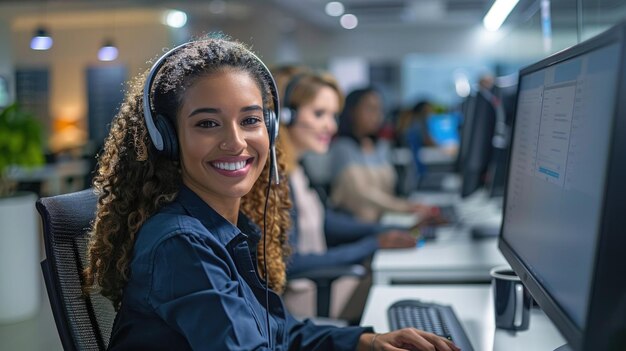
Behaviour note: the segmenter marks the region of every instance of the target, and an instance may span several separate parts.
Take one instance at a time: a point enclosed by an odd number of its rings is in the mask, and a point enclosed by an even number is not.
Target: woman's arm
[[[351,215],[335,211],[331,209],[325,210],[324,228],[327,244],[330,246],[336,246],[341,244],[353,242],[369,236],[374,236],[388,230],[397,229],[407,229],[407,228],[388,226],[384,226],[376,223],[366,222],[360,220]]]
[[[295,319],[288,313],[287,320],[287,324],[290,336],[289,341],[289,350],[316,350],[323,351],[327,350],[346,351],[353,351],[357,349],[361,336],[365,333],[373,333],[373,329],[369,327],[340,327],[314,325],[309,319],[302,322]]]
[[[360,335],[356,351],[363,351],[400,350],[415,350],[420,351],[424,350],[451,351],[457,351],[461,350],[450,341],[442,337],[413,328],[406,328],[382,334],[364,333]]]
[[[377,236],[371,236],[362,239],[356,242],[351,243],[329,248],[324,253],[314,254],[300,254],[296,250],[288,260],[287,265],[287,272],[288,276],[314,269],[326,268],[341,265],[346,265],[359,263],[374,253],[379,246]]]

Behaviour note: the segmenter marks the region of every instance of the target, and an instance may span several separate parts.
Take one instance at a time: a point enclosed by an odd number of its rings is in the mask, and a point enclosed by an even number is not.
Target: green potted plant
[[[44,161],[42,142],[42,128],[40,123],[34,115],[21,108],[17,103],[14,103],[0,111],[0,197],[6,197],[12,194],[15,189],[15,182],[9,179],[7,172],[11,166],[20,166],[31,167],[42,165]]]
[[[39,236],[39,221],[35,208],[36,194],[15,191],[17,182],[10,177],[10,170],[15,167],[33,167],[44,164],[42,132],[42,127],[35,116],[14,103],[0,110],[0,297],[0,323],[10,323],[29,318],[38,313],[41,297],[39,262],[40,243]]]

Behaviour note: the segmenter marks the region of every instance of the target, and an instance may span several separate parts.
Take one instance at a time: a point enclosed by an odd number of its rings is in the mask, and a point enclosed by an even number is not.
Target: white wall
[[[115,65],[126,65],[130,78],[150,67],[146,61],[152,59],[166,47],[170,47],[170,33],[168,28],[158,23],[151,24],[140,22],[135,25],[118,23],[113,30],[93,25],[77,26],[57,24],[48,28],[54,40],[53,48],[46,51],[37,51],[30,49],[29,43],[34,31],[33,26],[19,22],[13,22],[8,45],[3,39],[2,45],[10,55],[4,59],[0,56],[0,67],[7,67],[12,76],[15,69],[23,68],[44,67],[50,71],[50,98],[49,113],[51,120],[49,125],[53,127],[49,136],[49,146],[53,150],[76,144],[82,144],[87,141],[87,113],[86,68],[94,66]],[[61,119],[75,121],[81,132],[77,140],[68,141],[68,145],[63,145],[63,141],[54,137],[54,119]],[[110,63],[97,61],[97,51],[107,37],[113,37],[115,43],[119,49],[120,55],[116,61]]]
[[[13,54],[11,48],[11,34],[10,27],[8,21],[2,20],[0,19],[0,66],[0,75],[7,79],[9,87],[9,91],[12,101],[15,95],[14,80],[14,67]]]

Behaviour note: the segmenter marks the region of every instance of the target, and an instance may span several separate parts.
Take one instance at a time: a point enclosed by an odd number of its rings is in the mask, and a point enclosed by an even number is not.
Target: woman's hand
[[[383,334],[362,334],[359,340],[357,351],[393,351],[408,350],[431,351],[457,351],[461,349],[457,347],[450,341],[437,335],[413,328],[406,328]]]
[[[431,206],[419,204],[412,204],[412,211],[419,216],[419,225],[436,225],[447,224],[448,222],[445,218],[441,216],[441,212],[438,206]]]
[[[384,249],[403,248],[408,248],[416,246],[416,237],[405,231],[395,230],[392,230],[385,232],[378,235],[378,241],[379,247]]]

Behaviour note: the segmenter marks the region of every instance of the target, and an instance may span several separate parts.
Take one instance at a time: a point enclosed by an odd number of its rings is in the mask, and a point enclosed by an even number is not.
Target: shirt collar
[[[260,228],[257,225],[241,212],[239,214],[237,227],[225,219],[205,202],[194,192],[185,185],[181,185],[176,201],[180,203],[190,215],[197,219],[225,246],[240,233],[257,243],[261,236]]]

